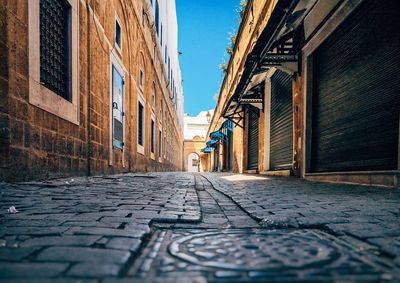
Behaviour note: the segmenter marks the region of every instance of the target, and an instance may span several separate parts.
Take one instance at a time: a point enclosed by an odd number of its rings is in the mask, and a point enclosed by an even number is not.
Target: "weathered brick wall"
[[[156,105],[155,112],[157,129],[160,121],[165,129],[169,129],[174,152],[182,152],[182,135],[178,129],[175,110],[169,97],[168,89],[159,54],[154,54],[150,27],[141,25],[141,6],[144,1],[79,1],[79,125],[74,124],[29,103],[29,79],[28,0],[0,0],[0,175],[0,179],[19,180],[64,175],[104,174],[131,171],[168,171],[180,169],[182,157],[174,155],[174,159],[158,162],[158,154],[153,161],[150,157],[150,139],[151,85],[156,84]],[[121,61],[125,68],[125,151],[110,148],[110,77],[110,53],[115,51],[113,46],[115,15],[117,13],[122,23],[123,47]],[[139,67],[140,59],[145,73],[144,95],[146,100],[145,111],[145,131],[146,151],[144,156],[137,152],[137,102]],[[159,101],[163,101],[165,112],[163,122],[159,116]],[[158,138],[154,147],[158,150]],[[167,115],[169,123],[167,128]]]
[[[0,179],[5,177],[4,176],[8,173],[7,166],[9,159],[9,139],[10,133],[9,128],[8,105],[8,95],[7,97],[8,89],[8,50],[7,46],[8,42],[8,27],[8,15],[6,7],[6,0],[0,0]]]

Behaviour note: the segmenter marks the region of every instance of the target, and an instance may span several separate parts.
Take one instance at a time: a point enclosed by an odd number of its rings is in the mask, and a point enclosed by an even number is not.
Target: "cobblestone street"
[[[102,177],[58,179],[44,182],[0,183],[0,282],[239,282],[400,282],[400,191],[396,189],[308,182],[293,178],[258,177],[253,175],[169,173],[130,174]],[[6,211],[13,206],[17,209],[17,214]]]

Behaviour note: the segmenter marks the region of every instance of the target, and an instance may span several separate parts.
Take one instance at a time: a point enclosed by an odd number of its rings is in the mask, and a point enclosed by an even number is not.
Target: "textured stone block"
[[[118,265],[109,263],[102,264],[102,263],[91,264],[93,263],[79,263],[77,264],[76,264],[69,270],[68,275],[72,276],[89,277],[100,277],[113,276],[117,276],[122,266]]]
[[[115,237],[117,238],[112,238],[106,245],[107,248],[119,249],[124,250],[129,250],[133,252],[135,252],[138,250],[141,243],[141,240],[137,239],[129,238]]]
[[[23,133],[24,123],[20,121],[13,119],[11,121],[11,133],[10,137],[11,137],[10,141],[13,145],[22,146],[24,145]]]
[[[73,262],[92,262],[117,263],[122,264],[126,262],[130,256],[130,252],[117,250],[80,247],[49,247],[43,251],[38,255],[37,260],[42,261],[50,261]]]
[[[38,277],[52,277],[58,275],[67,269],[68,264],[62,263],[6,263],[2,262],[0,265],[0,278],[19,277],[27,278]]]
[[[39,248],[31,248],[33,247],[27,248],[16,248],[0,247],[0,260],[7,261],[19,261],[31,254]]]
[[[0,114],[0,140],[3,140],[3,142],[8,142],[10,138],[10,120],[8,115],[1,113]]]
[[[34,238],[28,239],[21,243],[21,247],[25,247],[48,246],[89,246],[95,243],[100,237],[100,236],[73,235],[65,235],[63,236],[47,236],[38,238]]]

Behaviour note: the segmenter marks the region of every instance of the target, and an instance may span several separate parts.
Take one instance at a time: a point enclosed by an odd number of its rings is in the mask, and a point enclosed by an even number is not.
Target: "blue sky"
[[[223,77],[218,65],[224,61],[228,61],[229,57],[226,52],[229,42],[229,35],[237,30],[239,23],[239,16],[237,11],[241,0],[176,0],[178,23],[178,45],[179,51],[183,53],[179,59],[182,72],[185,101],[185,112],[192,116],[197,115],[200,111],[214,108],[216,103],[214,98],[220,87]]]

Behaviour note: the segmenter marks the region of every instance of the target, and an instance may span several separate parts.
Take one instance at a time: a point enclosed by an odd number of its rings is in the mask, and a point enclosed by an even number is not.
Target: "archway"
[[[198,154],[193,152],[194,153],[189,154],[188,158],[188,162],[187,166],[188,172],[199,172],[200,164],[200,158]]]

